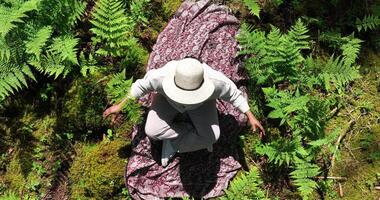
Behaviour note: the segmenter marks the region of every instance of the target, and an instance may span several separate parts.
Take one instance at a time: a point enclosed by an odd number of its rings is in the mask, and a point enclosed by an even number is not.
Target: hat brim
[[[213,94],[215,87],[214,85],[209,78],[208,78],[206,73],[204,73],[204,80],[202,84],[198,89],[194,90],[184,90],[176,86],[175,82],[174,81],[174,71],[173,71],[167,75],[164,79],[162,83],[163,89],[166,95],[172,100],[179,103],[184,104],[190,105],[193,104],[197,104],[205,101]]]

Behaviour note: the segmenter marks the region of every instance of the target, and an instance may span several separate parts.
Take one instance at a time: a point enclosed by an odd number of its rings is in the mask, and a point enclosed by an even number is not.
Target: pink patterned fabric
[[[136,125],[133,129],[132,153],[126,168],[125,182],[133,199],[163,199],[167,197],[180,197],[189,196],[199,198],[210,198],[223,195],[223,189],[227,188],[229,180],[234,177],[241,166],[238,161],[238,153],[237,136],[247,121],[246,116],[229,103],[217,100],[217,106],[219,113],[219,122],[222,136],[214,146],[214,152],[210,153],[205,150],[187,153],[177,154],[166,168],[161,167],[160,160],[162,142],[151,142],[144,133],[144,124]],[[246,89],[245,85],[247,77],[237,58],[237,43],[235,39],[239,26],[239,21],[233,16],[229,14],[226,7],[213,4],[206,0],[195,2],[185,1],[159,36],[149,59],[147,70],[161,67],[169,61],[182,59],[190,56],[198,59],[206,63],[213,68],[224,73],[228,77],[235,82],[240,89],[246,94]],[[140,99],[148,108],[151,102],[151,94]]]

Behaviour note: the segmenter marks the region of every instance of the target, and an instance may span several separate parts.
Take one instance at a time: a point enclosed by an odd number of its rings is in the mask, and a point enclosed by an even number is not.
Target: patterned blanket
[[[177,154],[171,163],[165,168],[160,166],[160,159],[162,142],[151,142],[144,133],[144,123],[134,126],[132,136],[132,153],[125,171],[125,183],[133,199],[163,199],[167,197],[180,197],[189,196],[197,198],[211,198],[223,195],[223,189],[227,188],[230,179],[234,177],[241,167],[238,154],[238,134],[245,125],[247,120],[244,114],[227,102],[217,100],[221,137],[214,146],[214,152],[210,153],[206,150],[202,150],[195,152]],[[196,2],[185,1],[180,7],[165,29],[160,33],[149,59],[147,70],[161,67],[169,61],[181,59],[190,56],[198,59],[215,69],[220,71],[236,83],[246,96],[246,83],[247,77],[236,56],[238,47],[235,37],[239,27],[239,22],[234,16],[230,15],[226,7],[213,4],[208,0],[203,0]],[[140,99],[148,108],[151,100],[151,94]]]

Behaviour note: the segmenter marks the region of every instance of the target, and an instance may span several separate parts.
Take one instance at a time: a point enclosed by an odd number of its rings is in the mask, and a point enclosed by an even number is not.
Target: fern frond
[[[281,166],[285,164],[288,166],[293,163],[294,163],[297,157],[303,157],[307,155],[306,151],[303,147],[301,141],[301,137],[298,137],[298,136],[290,140],[283,138],[278,139],[267,144],[258,144],[255,148],[255,152],[259,154],[260,155],[266,155],[268,158],[269,163],[273,163],[278,166]]]
[[[118,0],[99,0],[96,4],[95,9],[93,13],[93,18],[91,21],[94,27],[90,30],[96,35],[95,38],[96,41],[104,41],[105,46],[96,52],[101,55],[105,55],[120,56],[121,52],[117,51],[123,48],[123,43],[128,37],[130,32],[132,32],[132,27],[124,12],[124,6],[122,2]]]
[[[68,61],[74,64],[79,65],[76,53],[77,51],[76,47],[79,41],[79,39],[72,37],[74,36],[69,35],[65,35],[53,39],[53,43],[50,45],[49,50],[53,54],[59,56],[61,62]]]
[[[80,56],[80,65],[81,69],[80,70],[81,74],[85,77],[89,74],[92,74],[98,70],[97,63],[97,62],[92,55],[93,54],[90,54],[88,59],[86,59],[83,53],[83,51]]]
[[[38,4],[41,0],[31,0],[24,2],[18,9],[14,8],[9,8],[2,6],[0,6],[0,33],[2,38],[6,38],[5,37],[10,31],[16,27],[17,27],[17,23],[21,23],[25,22],[21,19],[27,17],[26,13],[37,9]]]
[[[363,30],[365,31],[369,30],[373,30],[377,29],[380,25],[380,17],[378,16],[371,15],[367,15],[362,19],[357,18],[356,21],[356,27],[359,32]]]
[[[317,184],[312,178],[320,174],[320,168],[318,165],[309,163],[299,159],[295,162],[295,169],[294,171],[290,173],[291,177],[292,178],[294,183],[298,188],[297,188],[301,195],[304,200],[308,200],[310,196],[317,187],[318,186]]]
[[[28,86],[26,79],[26,77],[28,77],[34,80],[36,80],[29,67],[25,65],[19,66],[13,63],[9,63],[1,61],[0,62],[0,97],[3,98],[11,94],[14,94],[15,91],[18,91],[23,88]]]
[[[335,59],[332,55],[329,60],[324,64],[323,71],[318,76],[327,91],[331,91],[331,87],[333,86],[339,91],[337,92],[341,92],[343,91],[345,86],[350,82],[356,79],[361,77],[359,71],[357,67],[353,67],[344,63],[344,60],[339,57]],[[323,63],[319,63],[322,64],[323,66]]]
[[[0,38],[0,61],[8,62],[11,56],[11,49],[8,45],[6,40],[4,38]]]
[[[346,43],[341,46],[342,53],[345,65],[350,66],[355,63],[356,60],[360,51],[361,44],[363,41],[357,38],[352,37],[354,36],[348,36],[350,37],[345,37]]]
[[[26,52],[27,53],[32,54],[36,56],[37,60],[39,60],[42,49],[43,48],[50,37],[52,33],[52,27],[50,26],[46,26],[42,28],[36,33],[36,34],[30,37],[29,37],[28,41],[25,42]]]
[[[73,27],[85,12],[87,1],[81,0],[70,0],[48,1],[47,0],[41,2],[39,9],[40,17],[39,21],[45,21],[50,25],[54,27],[55,31],[62,33],[68,33]]]
[[[69,65],[64,65],[61,60],[61,58],[59,55],[55,55],[47,52],[47,54],[42,56],[41,56],[40,60],[36,60],[35,58],[32,58],[27,62],[34,67],[40,72],[48,76],[54,76],[54,79],[58,78],[61,74],[64,78],[71,70],[71,66]]]
[[[132,83],[132,78],[127,80],[126,81],[126,77],[125,68],[123,71],[114,75],[113,76],[111,80],[107,83],[106,90],[108,96],[112,103],[118,103],[123,99],[128,96]],[[121,110],[126,111],[128,119],[134,123],[136,123],[140,121],[142,116],[140,110],[140,105],[136,102],[131,99],[129,99]]]
[[[245,6],[247,6],[251,14],[258,17],[259,18],[260,18],[259,14],[260,14],[261,9],[257,1],[258,0],[244,0],[243,2]]]
[[[291,41],[294,41],[296,46],[300,49],[310,49],[308,40],[309,38],[308,34],[307,36],[308,30],[306,26],[305,26],[301,20],[302,19],[298,19],[296,23],[292,26],[290,31],[288,32],[288,36]]]
[[[70,9],[69,9],[70,11],[68,13],[68,23],[70,26],[74,26],[76,23],[81,17],[84,13],[86,8],[86,4],[88,4],[84,1],[78,0],[65,0],[68,2],[64,5],[68,5]]]
[[[148,22],[148,20],[146,16],[144,15],[146,14],[145,7],[150,1],[151,0],[133,0],[130,4],[130,14],[128,17],[132,18],[128,21],[132,21],[129,23],[132,23],[132,27],[134,27],[136,23],[137,24],[142,23],[140,24],[146,25]]]
[[[225,189],[225,196],[222,197],[221,200],[236,200],[234,199],[249,200],[254,199],[261,200],[266,199],[265,194],[265,193],[260,187],[260,186],[263,182],[261,179],[258,169],[256,167],[252,167],[249,172],[244,173],[235,178],[230,184],[230,185],[226,191]]]

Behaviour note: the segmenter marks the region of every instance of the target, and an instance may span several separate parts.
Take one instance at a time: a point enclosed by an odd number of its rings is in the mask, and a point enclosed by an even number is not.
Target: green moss
[[[375,72],[371,72],[363,77],[361,80],[354,83],[352,92],[345,98],[347,105],[333,121],[332,126],[345,126],[349,121],[354,120],[354,123],[345,136],[340,146],[340,153],[335,166],[331,171],[332,175],[346,177],[347,181],[341,182],[344,194],[343,199],[351,200],[364,198],[369,199],[375,199],[380,196],[380,192],[375,190],[373,185],[376,181],[376,174],[380,172],[380,123],[380,95],[378,89],[380,82],[378,78],[380,74]],[[335,183],[336,191],[338,185]]]
[[[62,113],[60,113],[59,126],[64,132],[97,132],[101,127],[105,125],[105,123],[102,117],[102,113],[106,107],[107,103],[106,99],[106,95],[100,83],[96,83],[97,78],[93,77],[86,78],[78,78],[72,83],[71,87],[66,94],[64,98]]]
[[[169,17],[173,15],[179,7],[181,5],[182,1],[180,0],[164,0],[162,6],[162,8],[166,17]]]
[[[19,156],[14,156],[10,162],[8,168],[7,166],[7,171],[5,175],[3,176],[2,181],[7,187],[8,190],[18,191],[20,192],[24,189],[25,185],[25,177],[23,174],[23,167],[21,162],[20,164]]]
[[[80,147],[71,168],[69,177],[71,184],[71,199],[109,199],[122,191],[123,185],[124,185],[123,180],[124,169],[127,161],[126,148],[130,143],[120,139],[118,139],[113,141],[105,140],[96,145],[87,145]]]

